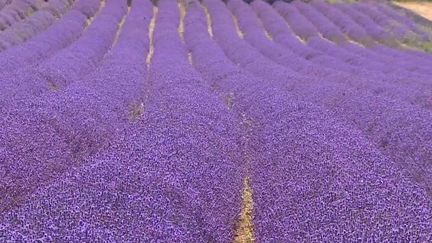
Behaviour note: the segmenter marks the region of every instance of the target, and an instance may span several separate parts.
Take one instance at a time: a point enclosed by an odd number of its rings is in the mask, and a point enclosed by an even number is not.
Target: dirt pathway
[[[412,11],[432,21],[432,2],[394,2],[394,4],[399,5],[397,6],[403,7]]]

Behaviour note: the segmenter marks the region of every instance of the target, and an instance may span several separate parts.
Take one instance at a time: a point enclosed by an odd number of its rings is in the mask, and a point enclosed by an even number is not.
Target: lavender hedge
[[[49,3],[25,1],[34,5],[35,11],[22,16],[4,31],[9,31],[45,12],[60,18],[50,26],[33,33],[29,39],[0,53],[0,114],[0,242],[230,242],[238,240],[265,242],[350,242],[354,241],[427,242],[432,239],[431,169],[432,147],[432,110],[431,72],[427,68],[432,60],[429,54],[402,48],[396,44],[403,40],[397,34],[410,30],[421,38],[421,34],[410,29],[411,19],[390,17],[398,12],[388,9],[388,14],[379,18],[374,10],[386,5],[373,6],[365,3],[350,5],[331,5],[321,1],[270,4],[260,0],[247,3],[241,0],[133,1],[108,0],[105,6],[98,1],[57,1]],[[408,22],[393,32],[384,32],[390,18]],[[246,212],[245,181],[249,182],[251,211]],[[10,5],[24,2],[5,2],[4,11]],[[349,8],[350,16],[339,10]],[[245,225],[243,221],[245,215],[250,221]]]

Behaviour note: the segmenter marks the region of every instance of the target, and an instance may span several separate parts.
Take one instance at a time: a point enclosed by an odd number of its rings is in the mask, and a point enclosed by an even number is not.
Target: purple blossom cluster
[[[432,240],[432,87],[431,54],[404,47],[405,40],[428,41],[429,36],[416,21],[387,4],[372,4],[368,2],[330,4],[322,0],[282,2],[227,0],[150,1],[86,0],[30,0],[0,1],[0,43],[6,43],[0,53],[0,242],[231,242],[240,238],[247,242],[428,242]],[[250,198],[246,201],[245,182],[250,186]],[[244,226],[245,214],[250,221]]]

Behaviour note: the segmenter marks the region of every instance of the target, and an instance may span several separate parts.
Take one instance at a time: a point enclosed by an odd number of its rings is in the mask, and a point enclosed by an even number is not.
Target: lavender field
[[[0,242],[432,242],[432,22],[385,1],[276,1],[254,0],[0,0]]]

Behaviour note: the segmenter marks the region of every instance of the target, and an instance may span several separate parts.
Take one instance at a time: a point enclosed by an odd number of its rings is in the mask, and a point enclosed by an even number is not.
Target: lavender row
[[[307,76],[312,75],[317,75],[328,78],[333,78],[348,75],[343,72],[337,71],[335,69],[330,69],[316,65],[312,62],[307,62],[312,58],[306,58],[318,52],[309,49],[308,47],[304,48],[304,53],[294,53],[295,45],[291,50],[279,44],[274,42],[265,36],[264,31],[265,28],[255,14],[250,9],[239,3],[234,1],[229,1],[228,6],[237,19],[244,36],[244,39],[255,48],[259,50],[265,56],[272,56],[276,62],[291,70],[296,72],[301,75]],[[324,58],[340,64],[338,67],[345,65],[341,62],[338,62],[327,55],[323,57],[318,57],[318,59]],[[354,69],[345,64],[346,69],[342,68],[345,72],[349,72],[352,76]],[[275,38],[279,38],[280,34],[270,31],[270,36],[275,35]],[[261,5],[266,3],[256,1],[253,4]],[[298,44],[301,42],[296,42],[294,43]],[[276,20],[272,20],[274,23]],[[331,66],[335,67],[336,65]]]
[[[428,19],[419,15],[411,10],[408,9],[392,3],[388,3],[386,7],[390,7],[394,12],[396,12],[404,17],[408,19],[416,25],[422,30],[427,33],[429,28],[430,31],[430,25],[431,21]]]
[[[432,130],[428,121],[431,115],[429,111],[422,110],[403,102],[386,98],[369,91],[367,87],[353,89],[346,85],[317,77],[305,78],[298,81],[293,80],[289,82],[283,81],[288,79],[286,70],[275,64],[271,67],[271,63],[263,61],[263,57],[258,53],[255,57],[251,56],[253,52],[249,49],[247,55],[243,56],[237,53],[235,57],[242,67],[255,74],[264,78],[268,77],[286,86],[286,89],[307,100],[325,107],[358,128],[384,153],[409,172],[411,177],[430,190],[428,186],[428,177],[432,171],[428,161],[431,155],[429,149],[417,150],[418,147],[429,148],[431,145],[429,140]],[[221,44],[225,48],[232,43],[225,41]],[[373,83],[367,84],[374,89]],[[254,64],[250,61],[259,59]],[[354,83],[356,78],[348,82]],[[396,106],[398,112],[394,112]],[[401,131],[399,127],[405,127]]]
[[[377,80],[358,80],[354,79],[350,82],[348,77],[342,77],[342,79],[335,77],[328,79],[334,81],[339,81],[340,83],[344,82],[349,84],[353,84],[356,82],[362,82],[362,87],[358,86],[356,87],[356,91],[352,90],[352,95],[355,96],[355,92],[363,91],[361,92],[363,93],[357,94],[357,98],[364,94],[367,96],[376,95],[378,94],[374,91],[377,90],[384,89],[384,90],[388,89],[392,89],[392,92],[396,95],[399,93],[407,92],[409,90],[404,87],[387,86],[387,87],[381,83],[376,81]],[[419,153],[423,155],[412,156],[411,160],[424,163],[426,162],[429,155],[428,152],[421,152]],[[421,118],[419,124],[416,125],[421,132],[422,134],[424,129],[428,130],[428,126],[426,121],[428,116],[424,116],[424,118]],[[420,139],[424,141],[417,145],[419,146],[422,144],[422,146],[429,146],[427,142],[429,137],[428,132],[427,132],[422,135],[423,139]],[[240,11],[236,12],[240,14],[247,14],[248,10],[247,8],[244,8]],[[388,105],[387,111],[391,113],[392,111],[392,105]],[[414,142],[411,143],[415,143],[415,135],[410,139]],[[326,88],[328,88],[332,89],[330,85],[326,83]],[[411,155],[409,151],[405,156],[406,156],[410,157]],[[413,96],[412,99],[413,100],[417,99],[417,96]],[[274,53],[274,56],[277,57],[278,53]],[[406,109],[405,107],[405,111],[409,110],[408,105]],[[275,76],[276,71],[271,75]],[[353,118],[353,120],[357,120],[357,118]],[[280,77],[283,77],[283,74],[281,74]],[[401,104],[402,106],[406,106],[407,105]],[[417,114],[412,116],[417,117]],[[401,119],[400,122],[403,122],[403,119]],[[409,139],[409,136],[407,136],[406,139]],[[373,91],[374,92],[369,92],[369,90]],[[276,67],[274,70],[278,70]],[[414,93],[418,95],[418,92]],[[374,109],[372,110],[377,110],[378,108]],[[397,115],[401,115],[399,114],[394,114]],[[381,113],[377,113],[377,115],[379,114]],[[401,146],[403,145],[399,145],[397,146]],[[343,86],[339,87],[342,88]],[[426,115],[427,113],[423,114]],[[415,149],[415,146],[414,148],[411,149]],[[255,69],[250,69],[253,70]],[[387,100],[390,101],[392,100]],[[411,122],[406,122],[409,123]],[[415,128],[414,131],[416,130]],[[407,132],[410,133],[412,132]],[[422,143],[425,142],[424,144]]]
[[[351,18],[355,18],[358,24],[365,28],[370,35],[375,39],[391,45],[399,46],[399,43],[393,41],[393,40],[389,34],[386,38],[385,35],[386,31],[381,29],[381,28],[368,18],[360,13],[355,12],[350,8],[345,5],[341,4],[336,6],[341,6],[343,14],[348,14],[349,12]],[[414,61],[416,61],[420,63],[431,64],[430,60],[417,59],[416,52],[406,50],[400,51],[387,47],[383,46],[380,48],[373,48],[382,53],[387,54],[387,55],[400,58],[409,58]]]
[[[414,21],[413,21],[407,17],[397,12],[389,6],[385,4],[377,4],[376,3],[375,8],[384,15],[390,18],[390,20],[407,27],[408,28],[415,33],[421,36],[423,41],[429,41],[431,37],[430,36],[430,35],[420,29],[419,28]]]
[[[286,50],[278,44],[268,40],[265,37],[258,20],[250,8],[241,8],[241,6],[234,6],[232,0],[229,5],[235,13],[244,32],[245,39],[265,55],[270,57],[278,63],[288,68],[293,69],[306,76],[313,75],[317,75],[322,78],[326,78],[340,82],[346,82],[346,80],[352,80],[352,75],[355,74],[368,75],[368,78],[371,78],[371,73],[364,69],[360,71],[353,68],[349,69],[345,69],[346,73],[335,71],[329,71],[317,65],[306,65],[301,62],[297,64],[293,61],[300,58],[304,59],[301,55],[293,56],[290,49]],[[265,25],[271,25],[269,29],[271,34],[278,40],[282,35],[272,30],[279,29],[276,25],[277,20],[271,17],[275,15],[266,13],[270,7],[261,2],[262,3],[255,1],[253,4],[260,15],[265,18]],[[326,64],[335,70],[340,69],[345,63],[336,60],[332,63]],[[345,52],[338,55],[338,49],[334,48],[334,56],[344,56]],[[354,58],[346,58],[352,62]],[[364,79],[363,83],[369,81]],[[314,52],[309,52],[308,55],[312,54]],[[357,80],[351,83],[356,84]],[[281,23],[281,27],[285,24]],[[313,61],[319,64],[319,62]],[[270,21],[266,20],[273,19]],[[357,75],[356,77],[360,79]]]
[[[86,26],[86,16],[82,13],[94,13],[93,8],[99,5],[99,0],[94,0],[92,1],[80,1],[74,4],[71,10],[55,23],[43,32],[24,43],[18,46],[15,46],[2,52],[0,56],[0,64],[7,73],[18,68],[22,68],[41,61],[45,59],[69,45],[79,38]],[[89,14],[87,17],[91,17]]]
[[[260,10],[256,10],[256,12],[263,24],[263,27],[269,32],[272,37],[272,41],[276,42],[284,47],[288,47],[288,51],[292,51],[293,52],[304,59],[313,63],[319,64],[320,68],[324,68],[333,70],[337,63],[339,70],[351,73],[356,72],[356,70],[349,66],[341,62],[337,59],[301,43],[296,36],[287,26],[284,19],[278,14],[268,5],[261,1],[254,1],[252,5],[254,6],[257,5],[261,6]]]
[[[340,28],[340,30],[344,33],[351,39],[366,46],[372,45],[373,39],[368,35],[366,31],[357,24],[349,17],[340,13],[329,5],[321,1],[315,1],[310,3],[320,12],[332,21],[336,25]]]
[[[324,37],[337,43],[339,47],[343,47],[346,50],[369,59],[376,65],[378,63],[374,60],[389,62],[393,62],[392,59],[387,58],[366,48],[359,47],[358,45],[350,43],[341,29],[315,8],[309,4],[304,4],[298,1],[294,4],[308,20],[312,22],[317,29]]]
[[[272,8],[264,2],[255,1],[252,5],[256,12],[260,17],[275,42],[274,43],[266,39],[263,32],[258,25],[258,21],[248,8],[238,11],[239,22],[241,26],[244,21],[250,21],[249,27],[242,26],[246,31],[244,33],[245,39],[267,57],[271,58],[275,62],[298,72],[306,77],[310,75],[317,76],[324,79],[354,87],[358,89],[369,90],[374,93],[403,101],[406,101],[430,109],[431,107],[431,102],[429,98],[430,90],[430,84],[414,83],[409,79],[403,79],[397,76],[391,76],[383,77],[370,72],[357,72],[361,76],[355,75],[355,70],[347,70],[346,73],[337,71],[338,68],[343,69],[339,62],[332,62],[328,59],[326,60],[319,56],[311,60],[317,65],[301,65],[301,62],[297,63],[298,58],[292,56],[287,50],[291,49],[295,51],[295,46],[292,41],[287,41],[286,37],[290,35],[285,26],[282,19],[278,21],[277,16]],[[319,65],[325,61],[328,62],[326,66],[330,67],[335,71],[328,71]],[[263,63],[256,66],[261,67],[272,65]],[[278,44],[287,45],[290,49],[282,48]],[[262,62],[266,57],[260,57],[258,62]],[[240,43],[240,47],[234,47],[234,49],[242,48]],[[283,77],[283,70],[280,76]]]
[[[39,8],[42,10],[47,10],[49,11],[58,18],[61,18],[62,15],[67,12],[72,5],[77,1],[80,1],[78,0],[52,0],[48,2],[46,2],[46,5],[43,5]]]
[[[190,80],[189,71],[184,74],[169,65],[163,65],[163,58],[172,50],[159,47],[164,46],[181,50],[181,41],[177,38],[155,40],[155,52],[152,62],[150,79],[153,84],[149,100],[142,118],[134,123],[134,127],[129,128],[128,136],[113,142],[113,146],[109,150],[82,167],[35,194],[31,202],[21,208],[4,216],[2,220],[8,239],[34,239],[41,235],[50,240],[102,240],[125,241],[176,240],[229,241],[232,221],[238,200],[241,183],[241,179],[231,155],[237,152],[235,139],[236,133],[231,126],[234,122],[223,114],[224,109],[206,89],[196,85],[196,80]],[[177,5],[171,1],[160,1],[155,36],[172,36],[177,35],[175,12]],[[177,74],[177,82],[190,85],[176,89],[165,82],[163,73]],[[14,221],[15,217],[25,218],[27,222],[38,221],[30,233]],[[184,68],[187,56],[173,55],[172,58]],[[44,198],[50,196],[50,207]],[[54,222],[58,229],[50,228]]]
[[[333,6],[341,12],[348,16],[365,29],[365,30],[373,39],[378,41],[378,42],[390,45],[397,45],[395,42],[394,37],[388,32],[384,30],[378,25],[374,23],[371,19],[365,16],[361,13],[356,11],[352,7],[345,4],[335,4],[331,6]]]
[[[4,30],[6,29],[25,18],[37,9],[42,3],[42,1],[38,0],[17,0],[13,1],[4,7],[0,12],[0,30]]]
[[[283,20],[278,15],[273,13],[269,8],[261,7],[261,13],[258,12],[268,31],[273,35],[275,41],[298,52],[298,43],[293,44],[294,42],[291,37],[288,40],[287,36],[291,34],[286,28]],[[328,42],[320,40],[317,37],[312,43],[314,47],[323,50],[321,51],[326,51],[328,55],[335,55],[346,59],[348,63],[352,62],[358,64],[366,64],[370,67],[376,70],[380,65],[376,68],[375,65],[368,64],[367,60],[363,58],[348,58],[346,52]],[[369,70],[354,68],[347,69],[346,65],[336,65],[334,64],[341,61],[336,60],[332,60],[328,58],[324,61],[321,56],[314,55],[317,51],[309,51],[301,53],[298,53],[308,59],[310,59],[317,64],[322,65],[337,67],[337,69],[347,71],[348,73],[361,74],[366,75],[367,78],[372,74]],[[402,78],[408,74],[400,75],[392,74],[392,82],[396,79],[401,80],[400,82],[404,82],[407,78]],[[360,51],[352,45],[349,45],[344,48],[355,53]],[[428,82],[428,76],[417,74],[420,77],[417,79],[423,82]],[[374,76],[383,79],[388,79],[375,71]],[[257,2],[251,5],[256,5],[260,2]],[[389,71],[388,67],[385,68]],[[367,58],[373,58],[372,56]],[[365,48],[360,48],[366,50]],[[411,78],[413,74],[409,77]]]
[[[106,98],[106,104],[113,103],[120,107],[118,110],[123,116],[133,120],[137,118],[141,115],[146,91],[145,79],[147,75],[146,57],[149,51],[149,43],[148,28],[152,14],[152,6],[150,2],[146,1],[135,1],[132,5],[120,32],[117,41],[111,50],[105,56],[97,71],[87,76],[93,81],[85,83],[85,87],[97,91]],[[122,82],[117,81],[122,79]],[[81,83],[76,85],[82,85]]]
[[[264,32],[265,28],[260,21],[250,9],[246,9],[247,13],[243,13],[242,5],[239,5],[237,2],[231,1],[227,4],[237,19],[245,40],[252,46],[260,50],[264,56],[269,56],[276,57],[276,62],[297,73],[301,76],[302,75],[307,76],[313,74],[329,77],[334,75],[337,71],[323,67],[315,66],[306,58],[293,50],[286,48],[281,45],[276,44],[266,36]],[[312,55],[317,52],[310,51],[306,47],[304,51]],[[303,45],[299,41],[295,44]],[[271,38],[273,38],[271,32],[270,34]]]
[[[379,54],[386,55],[392,57],[397,57],[402,59],[406,59],[407,57],[412,59],[415,54],[405,51],[395,51],[394,49],[379,45],[374,44],[374,40],[369,35],[359,24],[354,21],[348,16],[336,8],[332,8],[332,5],[327,4],[317,1],[316,1],[311,4],[315,7],[322,13],[337,25],[351,38],[358,42],[363,44]],[[416,58],[419,63],[430,63],[430,60],[424,59],[425,58],[420,59]]]
[[[357,3],[352,5],[352,8],[360,13],[368,16],[375,24],[379,25],[382,29],[386,30],[391,33],[393,33],[397,40],[404,42],[409,40],[421,38],[420,36],[417,36],[417,34],[405,26],[397,24],[391,21],[391,19],[374,8],[374,5],[369,4],[365,3]]]
[[[125,2],[112,0],[107,2],[105,7],[83,35],[74,43],[56,54],[37,66],[36,70],[43,76],[46,81],[43,85],[48,85],[55,89],[63,88],[75,80],[91,72],[97,67],[104,56],[111,47],[115,37],[118,27],[120,21],[126,12],[127,7]]]
[[[12,26],[4,31],[0,32],[0,50],[4,50],[10,48],[10,47],[21,43],[26,41],[40,32],[44,31],[47,28],[57,19],[49,11],[41,10],[36,12],[24,20]]]
[[[273,13],[270,7],[263,3],[256,0],[252,5],[260,16],[264,22],[265,26],[270,32],[270,34],[274,36],[275,41],[285,45],[294,50],[297,46],[290,44],[293,42],[286,41],[285,36],[290,34],[286,31],[281,31],[284,25],[283,20],[279,20],[276,14]],[[355,73],[360,74],[368,79],[372,78],[382,80],[384,80],[390,84],[395,83],[396,78],[398,84],[406,86],[410,88],[414,88],[414,86],[420,90],[424,89],[428,85],[420,84],[412,85],[412,77],[401,78],[400,75],[385,76],[374,74],[369,70],[363,68],[362,70],[353,70],[349,72],[349,76]],[[315,43],[314,45],[321,45],[321,49],[326,48],[331,48],[332,55],[347,59],[347,62],[359,64],[358,59],[359,58],[350,57],[349,53],[344,52],[329,43],[324,41],[320,41]],[[332,66],[335,70],[339,68],[341,64],[335,63],[331,63],[330,66]],[[377,67],[374,67],[374,65],[369,65],[369,68],[377,70]],[[369,60],[364,59],[361,63],[370,62]],[[368,82],[368,80],[364,80],[362,77],[363,82]],[[276,58],[280,59],[280,57],[275,56]],[[417,101],[417,98],[412,99]],[[399,89],[395,94],[400,91]],[[259,28],[256,25],[255,28]],[[316,64],[320,64],[319,62]],[[379,64],[378,69],[379,71]]]
[[[333,73],[337,72],[342,69],[350,75],[356,74],[358,75],[362,75],[367,72],[369,76],[371,71],[367,68],[374,70],[379,70],[374,64],[367,60],[362,59],[344,51],[327,41],[322,40],[317,34],[316,31],[313,31],[311,37],[308,37],[307,52],[302,55],[298,54],[297,58],[308,60],[320,65],[316,65],[315,69],[322,69],[321,64],[323,60],[321,56],[326,55],[324,58],[333,61],[326,65],[330,66],[334,69]],[[265,25],[272,25],[270,33],[275,35],[278,40],[281,35],[287,33],[287,31],[283,32],[274,32],[285,25],[283,20],[275,18],[276,13],[266,13],[271,10],[268,5],[267,9],[263,5],[266,3],[256,1],[251,5],[260,5],[263,10],[257,10],[258,14],[265,18]],[[259,27],[259,21],[253,12],[252,14],[249,8],[246,13],[239,13],[239,16],[243,16],[243,18],[248,18],[253,23],[250,28],[254,28],[257,30]],[[290,26],[299,26],[297,24],[302,17],[299,13],[294,14],[289,14],[292,18],[297,19]],[[286,51],[292,52],[299,43],[292,45],[290,41],[289,47],[292,48]],[[317,52],[321,54],[317,58],[312,56]],[[311,25],[303,18],[304,21],[309,25],[310,29],[315,28]],[[287,60],[284,64],[290,67],[290,63]],[[255,35],[263,35],[258,30]],[[279,27],[274,27],[277,23],[279,21]],[[276,46],[273,43],[269,45]],[[315,48],[311,50],[309,47]],[[336,57],[336,60],[331,57]],[[266,48],[270,50],[270,48]]]
[[[292,4],[301,12],[301,14],[309,21],[313,24],[316,29],[323,37],[336,43],[339,47],[343,47],[343,49],[333,47],[328,50],[324,49],[323,51],[327,51],[328,54],[336,49],[336,53],[340,53],[342,58],[346,58],[347,60],[354,59],[360,60],[361,65],[367,68],[378,69],[383,68],[383,65],[373,59],[380,59],[380,56],[369,50],[358,46],[349,42],[344,33],[335,25],[323,15],[318,11],[310,5],[297,1]],[[353,55],[353,54],[360,55],[360,58]],[[310,42],[309,45],[313,46],[313,42]],[[315,44],[314,48],[319,48],[319,44],[317,47]],[[362,58],[361,57],[369,58],[369,60]],[[352,64],[359,64],[358,61]],[[353,52],[350,56],[348,52]],[[327,45],[321,45],[325,47]],[[366,61],[368,63],[363,63]]]
[[[150,66],[149,83],[152,92],[149,97],[153,105],[147,114],[148,119],[144,124],[149,124],[150,131],[143,132],[163,143],[151,155],[158,161],[164,161],[161,165],[156,167],[171,175],[166,180],[168,184],[177,184],[179,191],[184,191],[184,199],[178,203],[170,203],[161,217],[178,217],[182,219],[171,225],[166,222],[148,224],[147,227],[157,229],[155,236],[165,240],[229,242],[233,237],[233,229],[236,218],[241,209],[240,201],[242,181],[241,154],[238,147],[239,128],[237,119],[228,111],[218,97],[211,92],[208,86],[200,77],[188,62],[186,50],[177,32],[180,15],[175,2],[167,0],[158,2],[158,10],[157,27],[154,34],[154,45],[155,51]],[[172,157],[167,157],[167,149],[173,151]],[[180,210],[190,212],[182,215]],[[156,206],[154,210],[158,210],[161,206]],[[184,228],[185,223],[190,228]],[[161,193],[166,196],[166,191]]]
[[[86,69],[91,71],[92,66],[81,67],[80,65],[90,65],[89,63],[97,61],[102,58],[105,53],[95,53],[99,49],[91,50],[86,53],[80,47],[91,44],[95,40],[107,41],[106,45],[110,44],[108,37],[99,36],[98,34],[105,33],[105,23],[104,19],[110,18],[111,20],[107,22],[114,32],[117,25],[113,22],[112,13],[117,13],[120,19],[122,8],[117,4],[122,4],[113,1],[108,3],[106,8],[101,11],[104,15],[98,15],[98,19],[105,17],[93,24],[80,36],[81,32],[85,26],[85,16],[73,9],[71,14],[67,16],[65,24],[70,24],[71,32],[64,35],[59,34],[63,32],[62,25],[56,25],[55,28],[48,30],[45,35],[41,35],[41,39],[34,39],[34,42],[30,42],[29,48],[34,48],[44,47],[40,49],[35,49],[29,54],[24,55],[26,61],[30,62],[45,59],[38,67],[34,68],[30,66],[23,69],[17,69],[21,64],[22,57],[17,55],[12,48],[8,54],[15,58],[10,59],[6,55],[3,62],[7,63],[12,66],[14,70],[10,72],[6,71],[1,74],[1,80],[5,87],[0,92],[2,102],[11,102],[13,97],[15,100],[26,99],[34,95],[40,95],[48,91],[57,91],[61,82],[65,85],[65,80],[58,79],[54,76],[47,76],[48,71],[53,71],[53,68],[61,66],[68,71],[58,74],[68,77],[73,75],[77,78],[81,71],[85,74]],[[79,62],[74,66],[68,66],[68,62],[67,55],[72,58],[70,61]],[[49,66],[54,60],[63,61]],[[28,49],[23,49],[17,49],[18,54]],[[81,49],[74,53],[73,50]],[[123,4],[123,10],[127,7]],[[46,53],[42,51],[49,49]],[[93,48],[89,45],[87,48]],[[77,37],[81,37],[76,41]],[[50,56],[47,60],[46,56]],[[79,63],[80,59],[83,62]],[[97,66],[97,63],[92,64]]]
[[[400,144],[395,146],[400,148],[404,148],[408,151],[397,154],[399,153],[395,153],[391,156],[396,157],[402,156],[399,154],[405,154],[404,156],[410,158],[406,161],[415,161],[412,163],[418,165],[421,168],[416,168],[414,164],[414,174],[413,177],[417,177],[415,179],[420,181],[427,176],[429,169],[423,169],[423,167],[430,167],[427,162],[428,158],[432,155],[425,151],[422,151],[417,154],[413,156],[413,154],[417,152],[416,150],[416,146],[425,147],[431,146],[428,141],[430,136],[429,132],[424,132],[423,129],[430,130],[427,121],[428,113],[420,112],[425,114],[423,114],[423,118],[419,119],[419,124],[414,125],[418,127],[413,129],[414,133],[418,128],[422,134],[423,132],[422,138],[423,136],[422,142],[421,142],[410,149],[406,149],[405,147],[404,142],[395,142]],[[394,96],[398,96],[398,94],[405,92],[405,93],[409,90],[401,86],[402,87],[388,86],[384,86],[378,81],[375,85],[373,80],[370,82],[363,80],[363,85],[369,85],[361,87],[364,90],[373,90],[376,95],[375,90],[385,89],[384,93],[389,91],[386,89],[391,89]],[[413,96],[409,98],[413,101],[418,100],[421,96],[421,90],[411,93]],[[414,134],[412,138],[407,137],[405,138],[412,141],[407,143],[412,143],[416,144],[417,142]],[[392,113],[392,108],[394,108],[391,103],[387,105],[387,112]],[[430,86],[424,93],[426,97],[430,97]],[[407,162],[402,159],[395,159],[396,162],[402,163]],[[408,116],[410,109],[408,107],[404,109]],[[405,118],[406,123],[411,123],[410,118]],[[246,11],[243,8],[243,11],[238,12],[245,14]],[[379,117],[380,113],[379,112],[374,115]],[[384,140],[385,146],[387,146],[387,142]],[[382,146],[382,141],[378,144]],[[357,118],[353,117],[354,122]],[[400,120],[401,123],[405,123],[404,121]],[[425,99],[426,103],[428,103],[427,100],[428,98]],[[272,75],[276,75],[273,72]],[[413,86],[411,82],[410,86]],[[401,114],[395,114],[398,116]],[[387,125],[383,125],[384,128]],[[407,132],[411,134],[411,131]],[[412,115],[415,117],[417,115]],[[408,164],[407,166],[412,166]]]
[[[187,63],[187,53],[177,33],[179,15],[175,1],[161,0],[154,39],[155,52],[147,74],[144,61],[148,43],[145,33],[149,15],[149,1],[135,1],[117,42],[94,72],[55,92],[31,99],[17,100],[13,106],[0,106],[3,115],[0,136],[0,195],[7,195],[1,199],[0,235],[8,241],[213,241],[229,242],[233,237],[233,226],[240,207],[241,180],[245,175],[250,178],[254,191],[254,223],[257,240],[292,241],[354,241],[361,237],[374,241],[426,241],[432,237],[430,196],[403,174],[404,170],[385,157],[368,138],[395,131],[393,139],[405,138],[407,134],[394,129],[407,124],[408,130],[420,136],[419,144],[405,147],[407,154],[422,145],[428,132],[418,131],[430,118],[429,114],[400,102],[372,96],[366,91],[371,87],[356,90],[337,83],[333,85],[328,72],[313,66],[302,69],[300,61],[292,68],[275,64],[285,62],[270,50],[272,45],[262,40],[256,27],[238,17],[248,43],[238,38],[229,13],[221,1],[205,1],[212,15],[214,33],[220,47],[208,36],[203,13],[196,2],[189,5],[184,40],[192,53],[193,63],[205,80]],[[382,146],[392,151],[399,142],[384,140]],[[417,154],[429,158],[430,144]],[[215,89],[226,102],[225,107],[209,88]],[[346,81],[337,74],[338,82],[356,83],[356,77]],[[231,0],[228,5],[234,11],[240,4]],[[297,75],[307,69],[312,78]],[[297,58],[293,53],[285,52],[285,57]],[[402,112],[396,117],[390,107]],[[366,138],[355,126],[367,131]],[[391,123],[389,128],[383,126],[383,121]],[[258,79],[244,71],[263,77]],[[246,139],[242,128],[247,127]],[[374,125],[365,129],[365,123]],[[320,72],[329,75],[321,78]],[[323,105],[329,112],[316,105]],[[420,183],[425,178],[420,174]]]
[[[309,40],[307,44],[319,50],[323,50],[329,54],[327,55],[333,55],[336,53],[337,57],[341,59],[350,61],[354,64],[365,66],[365,68],[375,70],[383,70],[384,73],[393,72],[397,75],[403,75],[412,77],[412,75],[418,75],[418,71],[422,71],[427,75],[431,74],[429,69],[422,69],[412,65],[411,62],[408,66],[415,69],[415,73],[410,72],[404,73],[407,65],[405,61],[401,61],[387,60],[398,65],[401,69],[395,69],[394,66],[388,66],[378,62],[382,60],[372,60],[372,62],[367,59],[353,55],[337,47],[337,46],[325,41],[318,36],[318,32],[312,24],[303,16],[299,12],[295,7],[297,4],[288,4],[281,2],[274,3],[274,7],[285,17],[291,27],[308,26],[308,28],[301,28],[303,33],[304,38]],[[295,28],[296,34],[301,34]]]
[[[304,3],[300,1],[295,1],[293,4],[299,11],[303,15],[314,25],[314,27],[318,29],[321,35],[325,38],[334,42],[338,44],[348,42],[347,38],[337,26],[336,26],[318,11],[309,4]],[[259,1],[261,5],[264,1]]]
[[[162,215],[158,215],[151,219],[179,217],[181,219],[172,223],[152,221],[145,227],[156,229],[151,238],[156,239],[188,241],[207,241],[226,242],[232,239],[234,221],[240,209],[240,194],[242,182],[238,145],[238,123],[190,65],[187,58],[187,53],[178,32],[180,14],[175,2],[167,0],[158,2],[159,9],[156,22],[156,29],[154,33],[154,54],[151,60],[149,79],[150,90],[149,99],[151,103],[146,114],[142,134],[147,134],[151,138],[155,138],[160,145],[152,152],[150,158],[163,162],[154,169],[165,171],[161,174],[171,174],[165,180],[168,185],[177,185],[178,191],[185,192],[181,201],[168,203]],[[164,190],[157,194],[151,194],[155,201],[161,196],[170,197]],[[155,205],[152,210],[159,211],[161,206]]]
[[[96,14],[100,7],[101,1],[99,0],[77,0],[74,5],[72,9],[78,10],[79,11],[86,15],[89,18],[91,18]]]
[[[292,4],[311,22],[324,37],[335,42],[339,45],[332,48],[328,53],[339,52],[343,51],[348,54],[351,53],[362,57],[361,60],[366,61],[369,68],[387,70],[391,67],[392,70],[396,64],[401,69],[405,69],[414,72],[425,72],[426,74],[430,74],[429,70],[422,69],[415,65],[405,62],[401,63],[399,59],[389,58],[385,55],[381,55],[367,48],[363,48],[355,44],[350,43],[342,32],[338,27],[313,7],[309,4],[297,1]],[[393,65],[383,65],[382,62],[386,63],[390,63]],[[311,41],[307,44],[312,45]],[[359,59],[359,56],[354,58]],[[339,48],[343,46],[343,49]],[[351,58],[347,60],[353,60]]]
[[[29,195],[43,185],[47,185],[75,167],[85,164],[91,156],[109,146],[112,141],[119,137],[129,122],[128,105],[126,101],[129,97],[125,91],[124,103],[118,95],[116,101],[111,94],[115,93],[119,87],[109,86],[123,77],[124,87],[139,81],[144,82],[145,68],[132,62],[128,64],[137,65],[134,73],[120,66],[111,66],[111,69],[105,68],[98,71],[98,75],[88,77],[73,84],[63,91],[38,97],[34,99],[23,100],[13,105],[4,108],[5,120],[1,122],[8,123],[1,132],[4,149],[8,151],[1,166],[3,175],[0,189],[5,196],[1,202],[1,211],[6,212],[12,210],[27,200]],[[143,28],[140,33],[131,34],[137,29],[131,27],[138,25],[145,27],[148,23],[150,4],[143,1],[142,4],[134,4],[134,12],[126,24],[127,28],[120,38],[131,38],[123,42],[140,42],[144,45],[148,44],[144,37],[146,32]],[[145,52],[140,53],[135,51],[131,55],[141,56],[144,60]],[[33,110],[32,116],[28,117],[28,110]],[[28,141],[21,145],[18,141]],[[109,59],[113,60],[117,57],[113,56]]]
[[[422,213],[405,197],[416,198],[420,191],[423,208],[428,208],[427,198],[422,190],[404,179],[392,163],[386,159],[356,131],[337,122],[322,110],[312,105],[300,101],[283,91],[276,85],[265,84],[266,80],[262,80],[232,72],[236,65],[229,62],[218,49],[210,48],[209,42],[199,43],[196,36],[185,40],[194,40],[196,47],[192,48],[195,62],[203,73],[220,74],[210,79],[226,92],[234,92],[234,107],[244,107],[255,129],[258,144],[254,145],[258,155],[253,161],[251,181],[254,192],[254,204],[255,212],[254,223],[257,241],[263,241],[271,239],[276,241],[309,240],[326,241],[351,240],[365,229],[372,229],[356,218],[355,213],[360,209],[365,219],[369,219],[367,223],[376,227],[363,237],[371,239],[375,235],[376,239],[408,239],[410,232],[408,228],[403,228],[405,223],[422,232],[428,232],[430,225],[422,224]],[[226,41],[232,36],[219,24],[229,19],[222,4],[215,1],[204,1],[212,16],[213,29],[216,39],[218,34]],[[385,191],[375,182],[379,177],[384,187],[396,182],[394,198],[384,203],[383,198],[387,197]],[[385,218],[368,217],[387,209],[393,209],[399,212]],[[400,227],[398,234],[394,234],[389,227]],[[393,208],[398,203],[407,206],[406,208]],[[209,53],[218,60],[206,58]],[[376,228],[379,223],[383,224],[380,229]],[[340,235],[345,235],[346,239],[341,239]],[[363,172],[372,170],[371,174]],[[331,144],[342,146],[337,148]],[[205,31],[201,26],[201,33]],[[249,91],[247,95],[241,93]],[[200,21],[191,21],[192,24]]]
[[[285,21],[268,6],[262,2],[258,1],[254,1],[253,6],[260,5],[260,10],[256,10],[264,25],[267,30],[273,38],[274,41],[284,46],[289,48],[289,50],[295,53],[300,57],[313,63],[318,65],[322,69],[323,66],[334,70],[343,71],[352,74],[362,75],[366,72],[370,76],[370,72],[364,68],[359,68],[358,65],[365,65],[369,68],[378,69],[362,58],[354,57],[348,53],[347,53],[328,42],[322,40],[319,37],[310,39],[308,45],[305,45],[292,36],[296,36],[286,26]],[[337,59],[332,56],[334,56],[339,57]],[[373,74],[376,76],[379,74]]]

